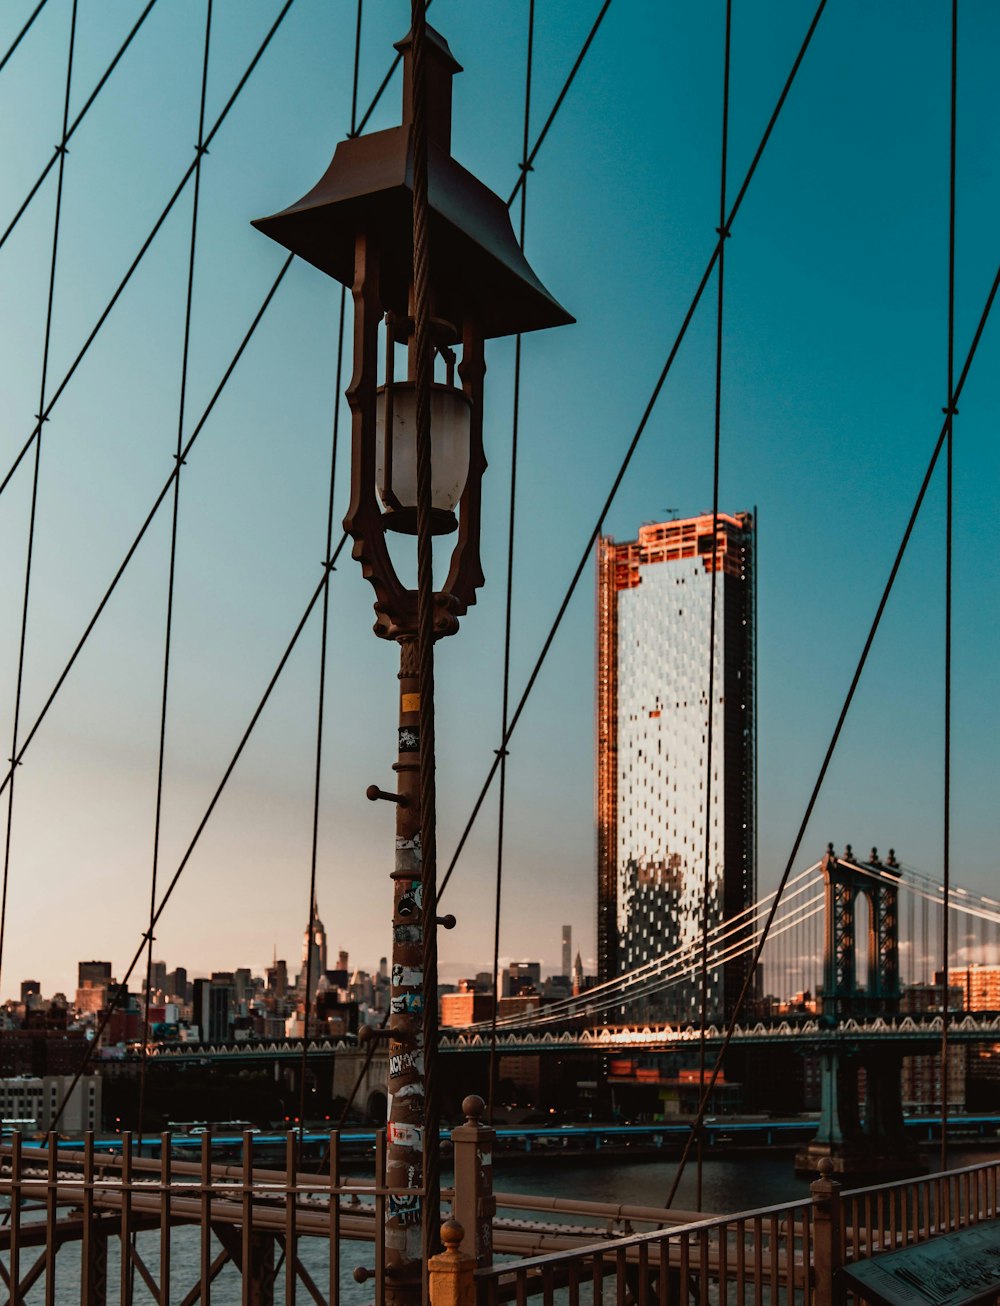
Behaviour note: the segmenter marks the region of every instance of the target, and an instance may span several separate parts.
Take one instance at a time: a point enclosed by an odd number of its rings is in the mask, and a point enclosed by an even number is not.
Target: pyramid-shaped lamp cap
[[[566,324],[574,320],[541,284],[518,246],[505,202],[452,158],[450,153],[451,77],[460,70],[443,37],[427,27],[428,181],[430,211],[430,264],[436,316],[457,323],[469,318],[477,319],[485,339]],[[404,65],[403,125],[341,142],[323,177],[302,199],[280,213],[253,221],[257,229],[348,287],[354,282],[356,239],[363,231],[379,247],[380,297],[384,306],[406,314],[412,271],[412,44],[409,36],[399,43]]]

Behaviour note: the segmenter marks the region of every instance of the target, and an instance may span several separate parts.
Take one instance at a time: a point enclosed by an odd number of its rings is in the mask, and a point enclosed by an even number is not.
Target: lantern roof
[[[441,34],[427,27],[428,194],[430,210],[430,262],[435,316],[458,323],[469,315],[478,318],[485,339],[566,324],[574,321],[537,278],[517,243],[505,201],[451,157],[451,77],[461,69]],[[395,47],[403,53],[403,125],[340,142],[324,175],[304,197],[284,211],[253,221],[254,227],[348,287],[354,279],[356,237],[367,230],[379,248],[380,296],[385,306],[406,314],[412,271],[412,43],[409,35]]]

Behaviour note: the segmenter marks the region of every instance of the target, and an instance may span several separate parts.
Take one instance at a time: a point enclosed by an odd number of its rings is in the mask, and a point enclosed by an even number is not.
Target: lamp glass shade
[[[385,525],[409,533],[414,532],[417,498],[416,419],[416,396],[414,382],[394,383],[392,390],[392,452],[391,478],[387,482],[386,436],[386,386],[380,387],[377,394],[376,421],[376,486],[386,512]],[[461,497],[468,477],[470,458],[471,404],[462,390],[436,382],[431,389],[430,407],[431,416],[432,507],[436,519],[441,514],[452,514]],[[455,528],[442,522],[433,533]],[[400,517],[398,525],[390,519]]]

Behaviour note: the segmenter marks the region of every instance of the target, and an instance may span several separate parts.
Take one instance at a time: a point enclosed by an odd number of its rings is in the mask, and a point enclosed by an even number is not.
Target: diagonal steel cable
[[[44,422],[49,416],[119,299],[194,173],[199,160],[197,155],[185,171],[167,203],[151,229],[122,279],[74,359],[68,370],[50,398],[44,411],[40,413],[36,425],[0,484],[1,496],[36,439]],[[203,142],[203,151],[207,151],[286,16],[294,0],[286,0],[277,16]]]
[[[440,886],[439,895],[444,893],[498,770],[501,756],[516,728],[590,557],[591,553],[655,407],[718,260],[725,236],[720,234],[703,273],[601,509],[512,716],[508,729],[500,743]],[[724,224],[724,231],[729,231],[741,207],[813,37],[827,2],[820,1]]]
[[[148,0],[148,2],[71,124],[68,128],[63,145],[65,147],[86,115],[158,0]],[[4,245],[37,194],[60,156],[60,147],[56,147],[55,152],[31,187],[6,228],[0,236],[0,250]],[[12,46],[3,60],[4,64],[13,51]]]
[[[46,4],[48,0],[38,0],[37,4],[0,60],[0,73],[17,49]]]

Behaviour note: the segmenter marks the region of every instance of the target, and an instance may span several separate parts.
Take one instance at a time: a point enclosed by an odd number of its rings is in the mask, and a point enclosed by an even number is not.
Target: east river
[[[675,1174],[675,1161],[553,1158],[500,1159],[495,1179],[496,1192],[550,1195],[606,1203],[663,1206]],[[721,1214],[807,1197],[809,1179],[794,1175],[791,1150],[707,1158],[703,1170],[703,1210]],[[171,1259],[172,1301],[180,1302],[199,1279],[200,1232],[191,1226],[173,1230]],[[370,1244],[348,1242],[341,1245],[341,1303],[345,1306],[360,1306],[373,1300],[372,1283],[358,1285],[352,1277],[355,1266],[373,1266],[373,1250]],[[57,1255],[57,1306],[71,1306],[79,1301],[80,1244],[67,1244]],[[329,1263],[328,1245],[320,1238],[301,1238],[299,1258],[325,1297]],[[237,1267],[228,1263],[211,1285],[212,1306],[237,1306],[241,1299],[241,1280]],[[985,1162],[1000,1154],[1000,1149],[955,1147],[949,1149],[950,1165],[955,1168]],[[119,1302],[120,1264],[116,1238],[108,1242],[108,1303]],[[156,1231],[138,1234],[138,1251],[156,1279],[159,1237]],[[694,1208],[696,1176],[692,1161],[682,1180],[674,1206],[685,1209]],[[133,1301],[138,1304],[155,1302],[139,1275],[135,1276]],[[41,1278],[23,1300],[30,1306],[45,1300]],[[274,1303],[285,1301],[283,1265],[275,1284]],[[21,1256],[22,1277],[36,1256],[35,1251],[26,1249]],[[310,1298],[301,1282],[296,1293],[300,1302]],[[932,1169],[936,1164],[936,1153],[928,1153]]]

